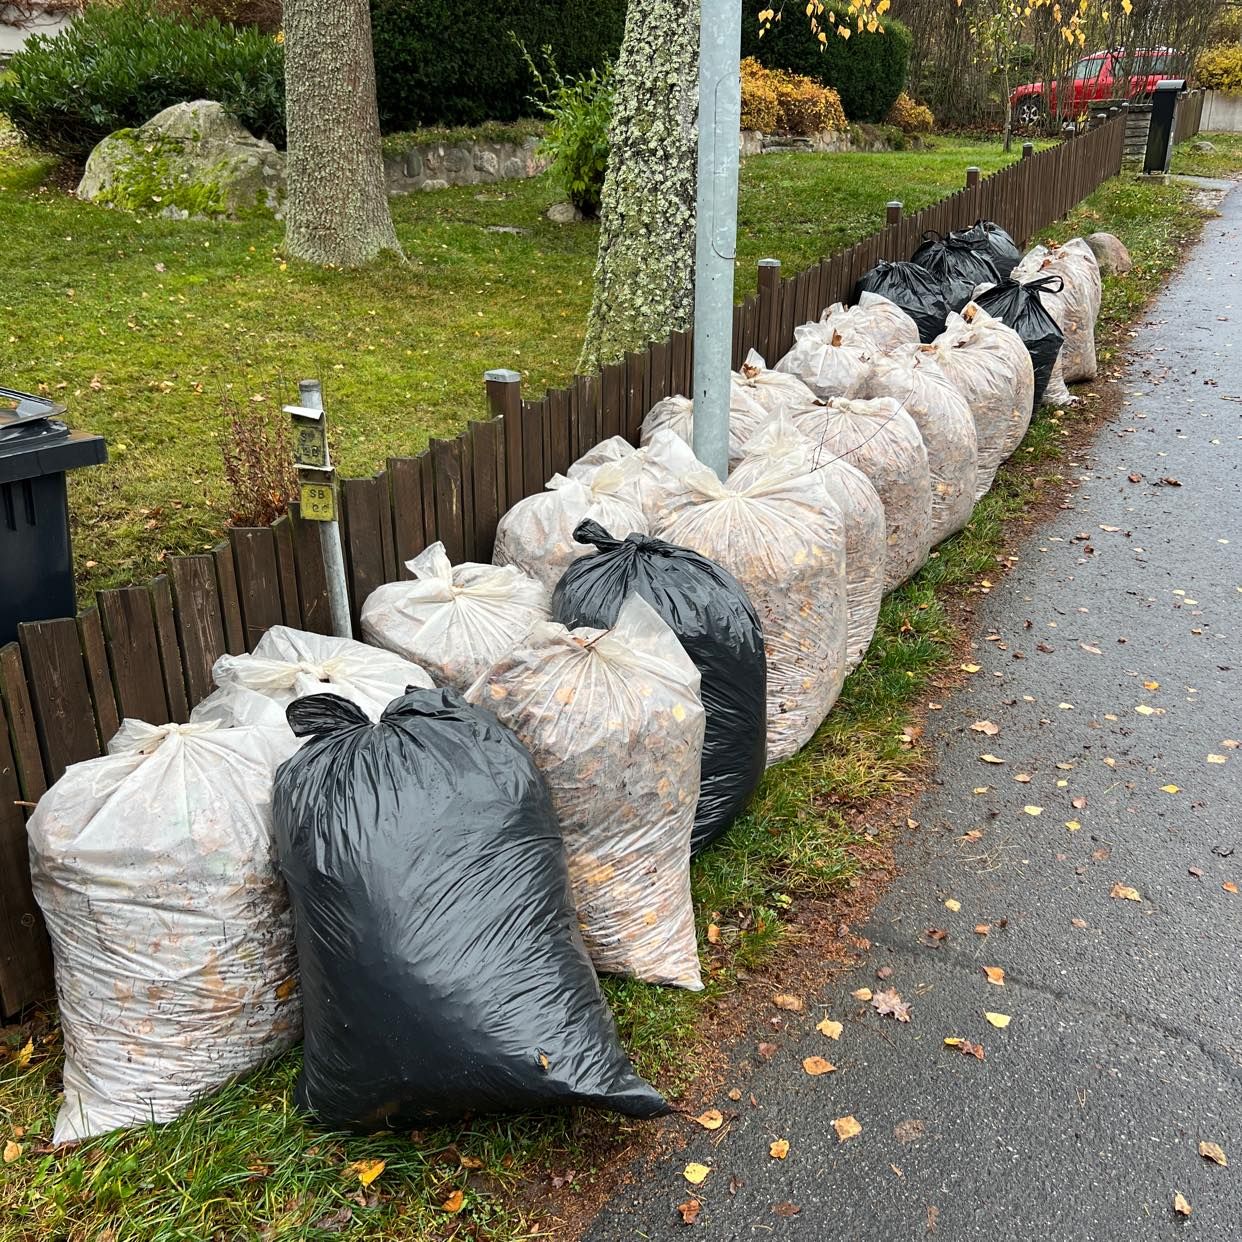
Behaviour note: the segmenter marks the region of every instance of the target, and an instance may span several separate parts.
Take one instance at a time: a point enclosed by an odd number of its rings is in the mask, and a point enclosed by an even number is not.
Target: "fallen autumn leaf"
[[[697,1198],[692,1198],[676,1206],[683,1224],[692,1225],[696,1223],[701,1210],[702,1204]]]
[[[842,1023],[826,1018],[816,1025],[816,1029],[829,1038],[833,1040],[839,1040],[843,1030],[843,1025]]]
[[[982,969],[986,976],[989,983],[1000,986],[1004,986],[1005,976],[1005,971],[999,967],[984,966]]]
[[[818,1076],[835,1071],[836,1067],[825,1059],[817,1055],[805,1057],[802,1063],[804,1071],[810,1076]]]
[[[892,1016],[900,1022],[909,1022],[911,1003],[904,1001],[895,989],[890,988],[876,994],[871,1002],[874,1009],[882,1016]]]
[[[999,726],[989,720],[980,720],[973,723],[970,727],[971,730],[979,732],[992,737],[1000,732]]]
[[[712,1131],[722,1128],[725,1118],[719,1110],[713,1108],[707,1110],[694,1118],[695,1122],[704,1129]]]
[[[1225,1153],[1221,1146],[1213,1142],[1199,1141],[1198,1151],[1201,1156],[1212,1161],[1222,1167],[1227,1167],[1228,1163]]]
[[[1181,1192],[1176,1192],[1174,1196],[1173,1205],[1174,1211],[1180,1215],[1187,1217],[1191,1215],[1193,1210],[1191,1205]]]
[[[780,1009],[793,1012],[802,1012],[804,1005],[802,998],[798,996],[789,994],[778,994],[773,997],[773,1003]]]
[[[1122,899],[1134,901],[1140,901],[1141,897],[1140,892],[1132,887],[1118,883],[1115,883],[1110,891],[1110,897],[1117,899]]]
[[[462,1209],[465,1199],[464,1193],[460,1188],[452,1192],[440,1205],[441,1210],[450,1214],[456,1214]]]
[[[996,1012],[986,1011],[983,1016],[990,1024],[999,1029],[1004,1029],[1010,1024],[1011,1016]]]
[[[683,1178],[692,1185],[701,1185],[712,1170],[708,1166],[692,1161],[683,1168]]]
[[[769,1153],[770,1157],[774,1159],[784,1160],[787,1156],[790,1149],[790,1145],[787,1139],[778,1139],[770,1142]]]
[[[853,1115],[849,1115],[835,1119],[832,1124],[839,1140],[843,1142],[862,1133],[862,1127]]]

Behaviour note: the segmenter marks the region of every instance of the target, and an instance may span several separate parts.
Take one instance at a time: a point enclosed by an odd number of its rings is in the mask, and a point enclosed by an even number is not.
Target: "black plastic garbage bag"
[[[929,343],[944,331],[948,310],[939,279],[924,268],[913,262],[890,262],[882,260],[859,278],[854,291],[855,302],[864,290],[876,293],[894,303],[909,315],[917,325],[922,343]]]
[[[273,818],[279,857],[294,909],[305,1023],[304,1063],[295,1102],[328,1126],[365,1131],[409,1127],[470,1114],[586,1103],[645,1118],[667,1110],[662,1096],[636,1075],[624,1053],[578,930],[560,832],[543,779],[517,736],[452,690],[413,690],[389,704],[376,725],[356,705],[329,693],[296,700],[286,711],[293,733],[312,739],[277,770]]]
[[[595,521],[585,520],[574,529],[575,542],[595,545],[597,553],[573,561],[553,592],[552,617],[567,627],[611,628],[627,595],[637,592],[672,629],[701,674],[701,693],[706,715],[700,795],[691,845],[694,854],[718,838],[742,810],[764,772],[766,756],[766,660],[761,623],[741,584],[718,564],[690,549],[636,533],[619,542]]]
[[[952,231],[948,236],[954,240],[968,245],[990,258],[1001,280],[1007,279],[1022,257],[1021,252],[1008,232],[993,221],[980,219],[970,228]]]
[[[924,240],[912,256],[912,261],[929,271],[939,280],[949,311],[960,311],[971,299],[976,286],[983,283],[999,283],[1000,277],[995,265],[986,253],[951,234],[944,236],[932,231],[923,234]]]
[[[1018,333],[1031,356],[1035,377],[1034,408],[1038,408],[1064,340],[1061,328],[1042,303],[1041,292],[1057,293],[1062,289],[1063,283],[1061,276],[1045,276],[1023,283],[1007,279],[973,300],[989,314],[1000,320]]]

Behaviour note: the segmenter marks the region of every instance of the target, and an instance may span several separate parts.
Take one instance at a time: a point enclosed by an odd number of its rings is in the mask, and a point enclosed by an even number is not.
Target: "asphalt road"
[[[904,870],[863,932],[873,943],[861,967],[819,996],[779,1035],[764,1027],[736,1050],[738,1101],[711,1101],[737,1117],[714,1135],[691,1126],[688,1148],[637,1174],[634,1185],[608,1204],[587,1235],[594,1242],[704,1235],[712,1239],[899,1239],[1127,1242],[1150,1239],[1242,1240],[1242,896],[1222,887],[1242,880],[1242,751],[1225,743],[1242,737],[1242,259],[1242,188],[1237,189],[1135,335],[1121,414],[1075,462],[1072,505],[1023,544],[1018,565],[981,603],[973,661],[982,667],[930,714],[925,739],[938,755],[937,778],[912,813],[922,826],[900,858]],[[895,989],[912,1004],[906,1024],[850,997],[854,988]],[[949,1035],[983,1045],[982,1063],[943,1045]],[[1201,1139],[1219,1144],[1232,1163],[1222,1168],[1197,1154]],[[687,1229],[675,1209],[695,1194],[702,1203],[697,1225]],[[838,1070],[812,1078],[801,1066],[807,1055],[825,1056]],[[681,1178],[688,1160],[712,1167],[697,1191]],[[842,1143],[832,1121],[852,1115],[863,1130]],[[824,1016],[844,1023],[837,1042],[814,1029]],[[1173,1212],[1177,1191],[1194,1209],[1188,1219]],[[986,1010],[1011,1016],[1004,1030],[988,1024]],[[755,1054],[758,1039],[778,1044],[769,1060]],[[784,1161],[768,1154],[774,1139],[789,1141]],[[1109,895],[1117,884],[1138,891],[1139,901]],[[1003,968],[1003,986],[988,982],[983,966]],[[993,736],[969,728],[979,720],[1000,726]]]

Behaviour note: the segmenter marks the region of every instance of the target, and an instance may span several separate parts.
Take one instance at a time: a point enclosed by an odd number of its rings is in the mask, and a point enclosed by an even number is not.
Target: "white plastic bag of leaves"
[[[672,431],[689,446],[693,446],[693,402],[684,396],[673,396],[656,403],[645,417],[640,430],[640,444],[645,447],[651,443],[660,431]],[[770,417],[767,411],[746,388],[739,385],[735,381],[731,387],[729,421],[729,457],[730,467],[740,460],[749,436]]]
[[[789,416],[777,416],[751,439],[746,457],[731,478],[735,486],[744,486],[748,480],[781,469],[793,477],[813,470],[821,476],[843,519],[846,572],[847,638],[845,670],[849,673],[859,664],[874,634],[883,595],[887,529],[883,504],[869,478],[843,458],[823,453],[812,455],[810,442]]]
[[[603,465],[635,456],[641,465],[637,480],[640,506],[648,522],[652,526],[686,503],[687,492],[682,479],[703,465],[685,440],[670,428],[661,428],[652,434],[645,444],[637,450],[622,436],[614,436],[601,442],[578,459],[567,472],[571,478],[588,478]]]
[[[612,630],[569,629],[551,622],[541,624],[480,679],[467,698],[492,712],[525,743],[547,783],[564,838],[576,909],[587,950],[598,971],[697,990],[702,988],[689,879],[690,845],[699,793],[705,714],[699,696],[700,674],[671,629],[641,596],[628,597]]]
[[[932,491],[931,542],[933,546],[961,530],[970,519],[974,503],[978,457],[976,429],[970,408],[959,389],[949,380],[928,349],[919,346],[907,347],[876,359],[869,374],[865,394],[867,398],[893,398],[914,419],[926,447]]]
[[[587,477],[574,478],[558,475],[549,480],[547,491],[519,500],[499,519],[492,556],[495,565],[512,565],[543,584],[551,593],[565,568],[579,556],[588,554],[592,550],[574,542],[573,530],[584,519],[594,520],[622,538],[628,533],[649,533],[649,526],[642,512],[638,484],[641,463],[633,457],[602,465]]]
[[[192,722],[214,721],[225,726],[260,725],[286,729],[285,708],[296,699],[313,693],[332,692],[359,704],[374,721],[390,702],[405,693],[407,687],[433,688],[432,680],[423,668],[400,655],[361,642],[275,625],[262,636],[251,654],[221,656],[212,668],[216,689],[191,711]]]
[[[653,532],[667,541],[693,549],[724,567],[740,582],[756,610],[763,629],[767,667],[767,766],[789,757],[809,741],[836,700],[844,680],[847,627],[844,521],[819,472],[790,476],[784,467],[774,466],[722,484],[706,467],[686,478],[692,502]]]
[[[932,354],[944,373],[965,397],[975,421],[978,453],[975,499],[981,498],[990,488],[1000,464],[1019,446],[1033,416],[1034,371],[1029,352],[1018,334],[971,302],[959,313],[950,311],[945,332],[932,343]]]
[[[153,726],[126,719],[105,756],[72,765],[40,800],[28,824],[33,887],[51,936],[65,1049],[64,1094],[52,1141],[58,1144],[144,1123],[170,1121],[206,1093],[284,1051],[301,1036],[301,1011],[291,920],[286,892],[273,864],[271,804],[274,771],[297,747],[287,728],[224,728],[214,723]]]
[[[818,399],[856,396],[862,391],[871,357],[878,347],[868,338],[855,333],[848,336],[830,323],[808,323],[794,329],[795,342],[792,348],[776,365],[776,370],[795,376],[810,388]]]
[[[1055,366],[1047,395],[1049,400],[1062,399],[1056,383],[1059,375],[1063,384],[1094,379],[1097,373],[1095,329],[1102,299],[1102,283],[1097,259],[1083,238],[1074,238],[1058,247],[1049,248],[1039,245],[1027,253],[1013,271],[1012,278],[1024,282],[1041,276],[1060,275],[1064,285],[1059,293],[1047,292],[1042,297],[1043,304],[1061,328],[1064,335],[1058,370]]]
[[[862,291],[858,305],[847,307],[841,302],[832,304],[821,316],[820,323],[838,331],[845,340],[863,340],[880,352],[885,353],[905,345],[917,346],[920,340],[918,326],[906,312],[882,295],[869,291]]]
[[[815,393],[795,375],[769,368],[761,355],[752,349],[748,353],[740,371],[732,374],[732,390],[734,403],[739,403],[739,393],[744,394],[769,416],[790,412],[816,401]],[[752,434],[764,424],[760,424],[752,429]]]
[[[423,666],[438,686],[449,686],[464,694],[482,673],[517,644],[538,623],[549,618],[550,596],[546,586],[514,567],[466,562],[453,567],[441,542],[435,542],[405,565],[415,580],[388,583],[374,590],[364,603],[360,617],[365,640]]]
[[[812,460],[821,463],[829,457],[842,457],[868,477],[883,503],[886,524],[885,591],[891,591],[911,577],[926,561],[931,545],[931,481],[927,452],[917,425],[895,400],[884,398],[872,400],[840,398],[796,414],[795,423],[812,444]]]

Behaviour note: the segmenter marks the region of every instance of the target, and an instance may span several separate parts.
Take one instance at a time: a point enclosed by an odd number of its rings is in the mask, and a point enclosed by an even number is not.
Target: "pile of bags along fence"
[[[364,602],[363,643],[274,627],[251,654],[220,658],[213,691],[184,724],[124,723],[103,757],[72,766],[39,803],[29,825],[34,884],[54,945],[66,1056],[57,1143],[176,1115],[203,1094],[304,1040],[296,1103],[326,1125],[363,1131],[574,1102],[650,1117],[667,1107],[623,1053],[596,972],[691,989],[702,987],[690,886],[690,858],[716,841],[743,810],[767,766],[793,755],[812,738],[871,641],[882,597],[918,571],[933,546],[960,530],[1027,428],[1036,401],[1092,374],[1101,280],[1084,242],[1019,254],[1002,229],[983,223],[922,245],[911,263],[881,264],[860,281],[856,306],[832,305],[771,370],[754,354],[732,381],[728,480],[722,481],[692,455],[692,403],[674,396],[649,411],[637,449],[621,438],[605,441],[501,518],[493,563],[455,565],[435,543]]]

